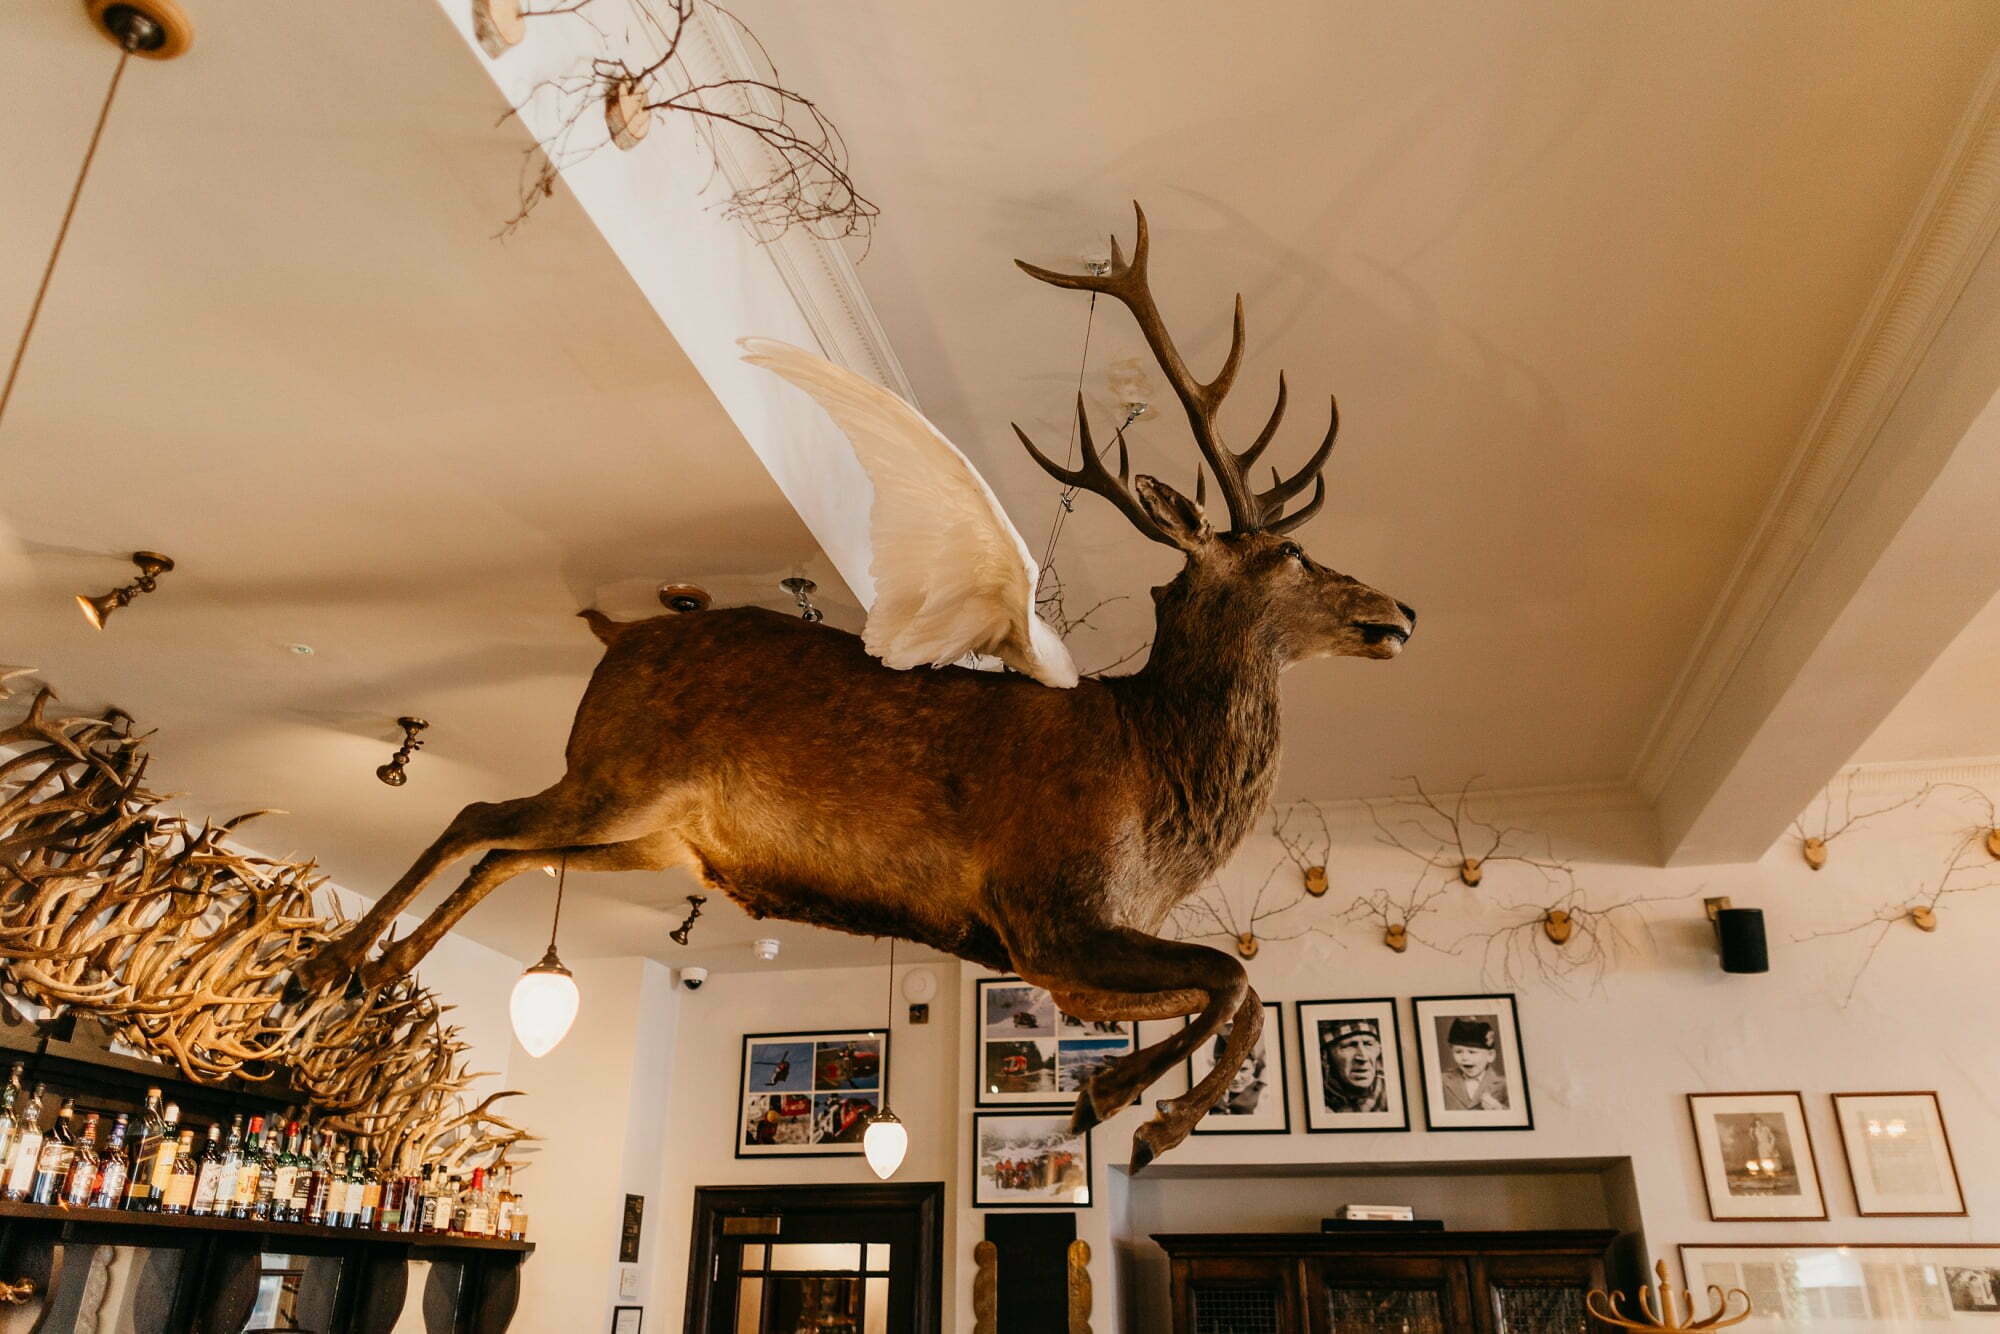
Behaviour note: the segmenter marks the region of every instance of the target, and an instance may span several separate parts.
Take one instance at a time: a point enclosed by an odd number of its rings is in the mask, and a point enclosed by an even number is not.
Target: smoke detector
[[[767,962],[774,960],[778,957],[780,950],[780,942],[773,938],[762,938],[753,942],[752,948],[755,955],[759,960]]]

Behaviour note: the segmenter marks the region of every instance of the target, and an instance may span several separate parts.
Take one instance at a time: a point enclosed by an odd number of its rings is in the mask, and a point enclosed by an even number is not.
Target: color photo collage
[[[888,1059],[886,1037],[880,1030],[745,1035],[743,1052],[736,1157],[824,1156],[860,1153],[868,1120],[879,1107]]]

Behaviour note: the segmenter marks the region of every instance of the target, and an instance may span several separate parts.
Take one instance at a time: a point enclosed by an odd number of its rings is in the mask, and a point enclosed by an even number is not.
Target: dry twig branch
[[[1335,938],[1318,923],[1290,921],[1288,915],[1311,899],[1302,881],[1288,893],[1274,890],[1274,882],[1287,864],[1305,868],[1296,850],[1306,845],[1287,829],[1300,804],[1313,808],[1325,830],[1324,816],[1308,801],[1283,810],[1271,808],[1273,834],[1284,850],[1284,857],[1273,865],[1258,886],[1247,909],[1240,911],[1224,886],[1213,882],[1175,906],[1171,916],[1177,940],[1227,939],[1244,959],[1254,957],[1261,944],[1292,940],[1314,933]],[[1276,931],[1263,923],[1284,921]]]
[[[1433,798],[1418,778],[1411,776],[1398,780],[1411,784],[1413,796],[1396,798],[1384,808],[1373,801],[1366,803],[1380,842],[1421,860],[1428,866],[1449,870],[1468,888],[1481,884],[1486,868],[1496,863],[1512,863],[1536,869],[1550,883],[1570,875],[1570,865],[1555,858],[1549,838],[1542,834],[1543,854],[1535,857],[1521,848],[1533,835],[1521,829],[1493,824],[1472,814],[1469,799],[1478,779],[1469,780],[1446,805]]]
[[[1438,902],[1449,892],[1451,882],[1448,876],[1428,885],[1434,865],[1426,862],[1405,891],[1378,889],[1357,897],[1341,915],[1341,920],[1353,923],[1372,922],[1381,929],[1384,944],[1399,953],[1404,952],[1411,940],[1441,954],[1457,954],[1457,946],[1448,949],[1418,933],[1414,928],[1419,919],[1436,911]]]
[[[1599,906],[1591,905],[1583,888],[1566,872],[1567,889],[1547,902],[1507,904],[1504,911],[1519,916],[1493,931],[1468,934],[1459,944],[1480,943],[1482,984],[1514,986],[1533,976],[1565,996],[1573,996],[1572,987],[1581,980],[1587,983],[1586,991],[1600,991],[1606,971],[1636,943],[1626,929],[1633,924],[1651,940],[1650,926],[1639,909],[1644,904],[1685,899],[1690,895],[1634,896]]]
[[[1822,789],[1817,802],[1816,830],[1808,828],[1807,819],[1815,813],[1811,807],[1792,823],[1791,832],[1799,840],[1802,857],[1812,869],[1819,870],[1826,864],[1828,844],[1872,820],[1896,810],[1924,803],[1935,790],[1934,784],[1926,784],[1903,798],[1878,806],[1857,811],[1854,805],[1855,774],[1849,773],[1839,785],[1842,790],[1836,810],[1833,783]]]

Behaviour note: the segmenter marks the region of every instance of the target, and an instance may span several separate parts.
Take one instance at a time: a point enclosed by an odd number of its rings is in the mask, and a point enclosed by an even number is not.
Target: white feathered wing
[[[1039,567],[993,493],[965,455],[919,413],[891,392],[813,354],[773,339],[741,339],[746,361],[773,371],[812,396],[849,438],[874,487],[870,521],[876,596],[862,635],[866,650],[894,669],[946,665],[972,653],[989,655],[1049,686],[1067,688],[1077,685],[1078,672],[1062,640],[1033,610]]]

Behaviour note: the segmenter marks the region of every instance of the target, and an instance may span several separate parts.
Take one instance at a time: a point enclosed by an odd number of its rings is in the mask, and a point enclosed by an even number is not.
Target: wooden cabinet
[[[1154,1238],[1170,1256],[1173,1334],[1601,1334],[1583,1305],[1586,1292],[1605,1286],[1605,1252],[1617,1234],[1611,1231],[1507,1232],[1393,1232],[1310,1234],[1158,1234]]]

